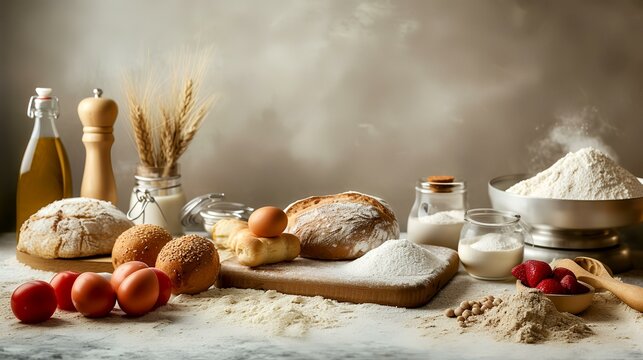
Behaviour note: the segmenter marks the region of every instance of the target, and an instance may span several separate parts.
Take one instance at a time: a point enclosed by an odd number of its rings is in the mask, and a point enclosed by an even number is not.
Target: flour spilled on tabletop
[[[552,313],[551,308],[541,304],[528,310],[529,301],[512,301],[514,291],[510,284],[476,281],[460,273],[423,308],[408,309],[369,304],[350,304],[322,298],[282,294],[278,292],[246,289],[211,289],[198,295],[182,295],[174,297],[169,304],[139,318],[127,318],[118,310],[105,319],[87,319],[77,313],[58,311],[50,321],[45,323],[50,334],[78,337],[82,329],[96,330],[105,336],[116,337],[124,341],[131,341],[133,335],[159,336],[167,333],[192,334],[198,328],[225,329],[243,332],[250,335],[306,338],[310,333],[340,328],[349,328],[357,321],[365,322],[384,331],[407,332],[419,341],[423,338],[433,341],[457,341],[461,336],[474,335],[482,341],[501,342],[557,342],[586,341],[609,344],[615,341],[625,341],[634,349],[637,339],[641,339],[640,328],[643,323],[643,316],[624,305],[610,293],[596,293],[594,304],[579,318],[568,314]],[[463,328],[453,319],[444,316],[444,309],[459,303],[465,298],[475,298],[491,293],[506,300],[500,305],[489,311],[469,326]],[[21,264],[13,258],[0,262],[0,297],[7,299],[16,286],[27,280],[39,279],[47,281],[55,274],[50,272],[35,270]],[[20,323],[13,317],[8,301],[0,302],[0,328],[8,338],[22,338],[27,332],[42,331],[42,329]],[[532,322],[533,315],[562,321],[566,325],[547,330]]]

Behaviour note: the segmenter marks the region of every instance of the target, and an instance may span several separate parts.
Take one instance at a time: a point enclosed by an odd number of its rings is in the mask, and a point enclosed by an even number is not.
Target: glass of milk
[[[418,179],[415,189],[415,201],[409,215],[407,225],[407,232],[408,240],[416,243],[447,247],[457,250],[458,242],[461,230],[465,222],[464,215],[467,205],[467,196],[466,183],[461,180],[457,180],[452,177],[448,182],[439,182],[429,181],[430,177]]]
[[[530,236],[523,224],[520,215],[510,212],[491,209],[472,209],[465,212],[465,223],[462,229],[458,246],[458,253],[465,270],[473,277],[485,280],[503,280],[511,277],[511,269],[522,262],[523,258],[525,238]]]

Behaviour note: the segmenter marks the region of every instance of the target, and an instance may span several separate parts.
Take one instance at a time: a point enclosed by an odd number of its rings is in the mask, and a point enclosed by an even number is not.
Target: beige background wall
[[[231,199],[254,205],[273,204],[283,206],[301,197],[353,189],[378,195],[390,201],[403,225],[413,200],[413,184],[419,175],[450,173],[468,179],[471,206],[487,205],[486,182],[493,176],[541,168],[571,148],[589,144],[603,147],[634,173],[643,177],[643,6],[642,2],[560,1],[247,1],[15,1],[0,2],[0,112],[1,136],[0,218],[6,231],[13,223],[15,187],[19,165],[33,122],[25,116],[27,102],[36,86],[52,86],[63,105],[58,125],[73,167],[75,193],[79,192],[84,160],[81,127],[76,114],[76,104],[98,86],[121,105],[113,156],[122,209],[126,209],[136,158],[127,121],[121,79],[123,72],[139,68],[147,53],[158,63],[183,46],[212,45],[215,49],[204,90],[221,94],[222,99],[181,161],[184,187],[189,197],[212,191],[225,191]]]

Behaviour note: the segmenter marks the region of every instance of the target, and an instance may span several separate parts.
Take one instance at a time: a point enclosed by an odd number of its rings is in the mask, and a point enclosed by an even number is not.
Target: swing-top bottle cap
[[[36,111],[49,112],[53,112],[53,114],[56,118],[58,115],[58,99],[52,95],[52,88],[38,87],[35,89],[37,96],[32,96],[30,100],[27,113],[29,117],[34,117]]]
[[[49,99],[52,92],[52,90],[51,88],[47,88],[39,87],[35,89],[35,90],[38,95],[38,98],[41,99]]]

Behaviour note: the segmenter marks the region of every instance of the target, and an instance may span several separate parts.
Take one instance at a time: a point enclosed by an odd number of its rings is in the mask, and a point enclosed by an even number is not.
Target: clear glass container
[[[519,214],[491,209],[474,209],[466,211],[465,218],[466,222],[462,229],[458,246],[458,253],[465,270],[473,277],[486,280],[503,280],[511,277],[511,269],[523,261],[524,247],[525,240],[530,236],[522,222]]]
[[[183,234],[183,228],[181,222],[181,210],[187,201],[181,185],[181,177],[179,173],[179,166],[175,165],[169,172],[169,176],[163,176],[164,168],[157,168],[142,166],[138,166],[135,178],[136,184],[133,189],[130,201],[130,208],[127,215],[135,224],[155,224],[163,227],[169,232],[174,235],[179,235]]]
[[[211,193],[199,196],[189,201],[182,209],[182,224],[186,230],[193,231],[205,231],[211,235],[213,226],[220,220],[225,219],[237,219],[247,221],[250,215],[254,210],[253,208],[241,203],[225,201],[225,194],[221,193]]]
[[[17,213],[16,224],[18,233],[23,222],[45,205],[60,199],[72,196],[72,182],[69,161],[64,147],[60,139],[55,123],[59,115],[58,97],[51,96],[52,88],[36,88],[37,96],[32,96],[29,102],[27,116],[34,119],[33,130],[22,160],[17,187],[16,209]]]
[[[420,178],[415,187],[415,200],[409,215],[407,225],[407,234],[408,240],[420,244],[425,244],[448,247],[455,250],[457,247],[461,229],[464,223],[464,213],[467,207],[467,195],[466,182],[451,178],[446,181],[429,181],[432,177]]]
[[[202,210],[215,203],[222,202],[225,198],[225,193],[208,193],[194,198],[188,202],[181,210],[181,221],[182,225],[186,231],[200,232],[203,228],[204,220],[200,213]]]
[[[222,202],[213,203],[200,212],[201,217],[203,218],[203,226],[206,231],[211,234],[213,226],[218,221],[224,219],[237,219],[247,221],[254,210],[254,209],[241,203],[229,202],[222,201]]]

